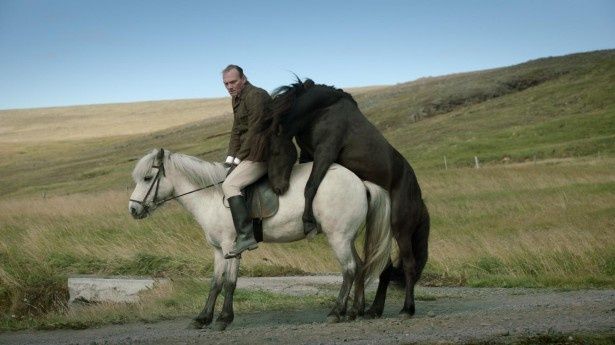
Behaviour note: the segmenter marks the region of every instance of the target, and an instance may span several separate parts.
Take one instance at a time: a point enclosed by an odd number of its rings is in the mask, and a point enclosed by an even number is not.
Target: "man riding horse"
[[[229,65],[222,72],[224,85],[232,98],[232,102],[234,117],[227,157],[225,163],[232,168],[222,185],[223,193],[228,201],[237,235],[235,246],[224,258],[231,258],[239,256],[243,251],[256,249],[258,244],[254,237],[253,222],[248,210],[242,189],[255,182],[267,173],[266,159],[268,151],[270,133],[268,134],[271,117],[271,98],[266,91],[251,84],[243,72],[242,68],[236,65]]]

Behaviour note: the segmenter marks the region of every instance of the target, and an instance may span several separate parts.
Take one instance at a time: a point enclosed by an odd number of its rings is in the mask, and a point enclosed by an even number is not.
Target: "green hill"
[[[360,100],[364,110],[403,154],[418,167],[433,167],[440,164],[445,156],[457,165],[470,165],[475,154],[483,161],[491,162],[614,154],[615,113],[615,51],[611,50],[535,60],[515,66],[471,73],[424,79],[396,86],[372,96],[363,96]]]
[[[393,144],[417,169],[442,167],[445,155],[450,167],[472,165],[474,155],[483,163],[514,162],[541,159],[588,156],[611,156],[615,151],[615,66],[615,51],[610,50],[535,60],[515,66],[482,71],[429,78],[359,93],[356,98],[361,108]],[[160,147],[195,155],[211,160],[223,159],[231,122],[230,116],[221,116],[145,135],[121,136],[75,141],[36,143],[0,144],[3,159],[0,163],[0,174],[4,183],[0,187],[3,196],[35,192],[69,192],[124,188],[135,159],[151,148]],[[169,111],[169,118],[188,110],[194,112],[193,106],[184,110],[178,102],[176,108]]]

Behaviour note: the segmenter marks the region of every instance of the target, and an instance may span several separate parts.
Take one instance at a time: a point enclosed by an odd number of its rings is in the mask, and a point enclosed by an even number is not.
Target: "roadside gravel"
[[[417,287],[417,294],[429,297],[417,302],[417,314],[409,320],[402,320],[396,317],[403,301],[394,299],[388,299],[383,318],[375,320],[361,320],[330,324],[326,323],[327,309],[317,309],[294,311],[279,311],[250,314],[236,314],[234,323],[224,332],[217,332],[210,329],[198,330],[187,329],[190,319],[181,319],[150,324],[111,325],[96,329],[12,332],[0,334],[0,344],[215,344],[348,344],[373,345],[424,343],[432,344],[489,342],[494,343],[513,343],[521,339],[539,335],[575,337],[579,335],[598,334],[615,339],[615,290],[590,290],[560,291],[547,289],[457,288]],[[298,296],[312,294],[336,294],[340,281],[340,276],[322,276],[261,278],[239,278],[238,289],[258,289]]]

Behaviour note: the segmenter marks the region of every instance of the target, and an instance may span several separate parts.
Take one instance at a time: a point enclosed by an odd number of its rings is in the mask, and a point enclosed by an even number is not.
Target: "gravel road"
[[[234,323],[229,326],[226,331],[218,332],[210,329],[198,330],[187,329],[191,319],[180,319],[150,324],[113,325],[95,329],[73,330],[9,332],[0,334],[0,344],[173,344],[399,344],[422,343],[434,344],[457,343],[510,343],[536,335],[569,336],[599,334],[615,340],[615,290],[591,290],[561,291],[545,289],[453,288],[417,287],[417,294],[430,297],[417,301],[417,314],[409,320],[402,320],[396,317],[403,301],[392,299],[388,300],[383,318],[375,320],[361,320],[330,324],[326,323],[327,308],[296,311],[279,311],[250,314],[236,314]],[[238,289],[258,289],[295,295],[320,294],[336,294],[341,280],[338,276],[311,276],[307,277],[239,278]]]

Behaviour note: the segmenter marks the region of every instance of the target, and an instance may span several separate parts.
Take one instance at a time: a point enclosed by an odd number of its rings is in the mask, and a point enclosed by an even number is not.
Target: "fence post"
[[[445,171],[446,170],[448,170],[447,164],[447,160],[445,155],[444,158]]]
[[[477,156],[474,157],[475,163],[475,168],[478,169],[479,169],[479,161]]]

